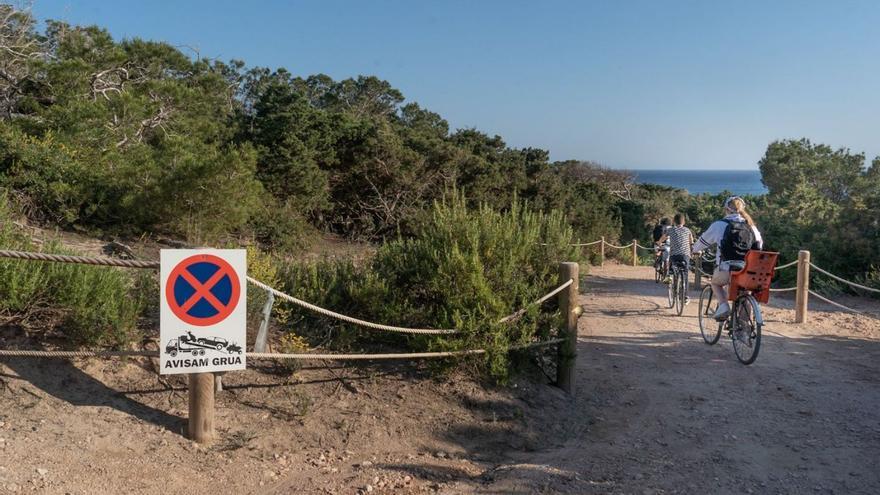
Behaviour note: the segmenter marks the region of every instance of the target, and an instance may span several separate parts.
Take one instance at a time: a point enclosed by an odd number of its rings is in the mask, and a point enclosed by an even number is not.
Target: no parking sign
[[[172,374],[237,370],[245,369],[246,315],[246,251],[230,249],[161,250],[160,261],[160,374]]]

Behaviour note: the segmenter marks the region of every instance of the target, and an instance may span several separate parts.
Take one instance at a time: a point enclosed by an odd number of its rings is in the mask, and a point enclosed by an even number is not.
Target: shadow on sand
[[[3,358],[3,363],[14,371],[19,376],[10,378],[18,378],[27,382],[54,397],[75,406],[109,407],[147,422],[167,429],[179,434],[185,428],[185,420],[148,406],[129,398],[122,392],[117,392],[74,366],[68,360],[56,359],[49,360],[20,358]]]

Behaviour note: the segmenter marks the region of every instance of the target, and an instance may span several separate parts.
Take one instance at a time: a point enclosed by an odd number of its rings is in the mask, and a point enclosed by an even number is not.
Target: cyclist
[[[710,282],[714,295],[719,304],[714,316],[716,320],[722,321],[727,318],[730,312],[726,288],[730,281],[730,272],[741,270],[744,266],[746,253],[751,249],[761,249],[763,245],[763,239],[753,220],[745,209],[745,201],[737,196],[731,196],[725,200],[723,204],[725,215],[723,219],[713,222],[692,247],[693,254],[699,254],[702,250],[717,244],[716,265]]]
[[[669,248],[670,252],[669,263],[669,267],[677,263],[685,267],[684,275],[686,278],[690,268],[690,260],[691,250],[694,243],[694,236],[691,230],[685,226],[685,217],[681,212],[674,215],[674,225],[669,228],[660,240],[661,243],[669,239]],[[670,277],[667,271],[665,282],[670,282]],[[686,297],[686,302],[690,300]]]
[[[668,272],[668,268],[669,248],[668,243],[662,243],[660,242],[670,227],[670,219],[664,216],[654,228],[653,233],[653,239],[655,246],[655,268],[662,262],[665,271]]]

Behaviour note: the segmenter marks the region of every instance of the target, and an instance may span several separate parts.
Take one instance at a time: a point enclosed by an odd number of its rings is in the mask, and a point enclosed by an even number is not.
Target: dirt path
[[[150,361],[43,361],[16,359],[0,360],[0,493],[105,494],[247,493],[252,494],[339,493],[880,493],[880,321],[817,310],[808,325],[793,326],[790,300],[767,309],[764,346],[756,364],[747,368],[737,362],[727,339],[712,347],[702,344],[692,306],[679,318],[664,308],[664,288],[649,281],[650,269],[611,266],[593,271],[584,282],[576,398],[569,398],[537,377],[524,378],[505,388],[492,388],[457,375],[435,380],[408,362],[398,366],[312,367],[291,374],[272,367],[226,375],[227,390],[218,396],[217,420],[221,441],[206,449],[181,437],[187,395],[181,379],[158,380]],[[14,337],[0,329],[0,342]]]
[[[757,362],[748,368],[737,363],[728,337],[713,347],[703,343],[696,322],[696,302],[679,318],[665,308],[665,287],[648,280],[649,269],[615,266],[595,270],[587,280],[580,331],[579,406],[592,423],[563,447],[532,456],[531,463],[551,466],[579,476],[572,492],[618,493],[880,493],[880,340],[879,321],[837,313],[812,312],[810,324],[794,326],[791,301],[781,300],[765,310],[766,322],[764,344]],[[498,486],[502,492],[518,487],[515,481]]]

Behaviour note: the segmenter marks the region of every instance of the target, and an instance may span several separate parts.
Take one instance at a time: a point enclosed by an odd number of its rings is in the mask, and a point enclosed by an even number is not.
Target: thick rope
[[[770,288],[769,291],[772,292],[786,292],[793,291],[797,289],[797,287],[791,287],[787,288]]]
[[[618,246],[610,243],[606,241],[605,244],[606,245],[612,248],[618,249],[622,249],[629,248],[632,246],[632,243],[622,246]]]
[[[644,250],[652,251],[656,249],[657,248],[647,247],[643,246],[637,243],[637,247]]]
[[[864,314],[863,312],[846,306],[826,298],[815,292],[811,290],[808,290],[809,294],[825,302],[845,310],[855,313],[860,314]]]
[[[0,257],[16,259],[41,261],[83,264],[101,266],[114,266],[130,268],[157,269],[160,267],[159,262],[132,260],[128,260],[105,257],[92,257],[65,255],[34,252],[27,252],[7,250],[0,250]]]
[[[427,359],[482,354],[486,353],[486,349],[472,349],[470,350],[410,353],[358,354],[313,354],[303,353],[297,354],[275,353],[246,353],[247,358],[273,360],[277,359],[284,360],[380,360],[403,359]],[[0,349],[0,357],[73,358],[98,357],[125,357],[132,356],[159,357],[158,351],[49,351],[27,350],[10,350]],[[511,346],[507,350],[516,350],[554,345],[562,342],[566,339],[552,339],[547,341]]]
[[[406,353],[366,354],[293,354],[271,353],[248,353],[246,357],[255,359],[286,360],[390,360],[413,359],[427,359],[453,357],[484,354],[488,351],[484,349],[469,349],[471,350]],[[553,339],[547,341],[511,346],[507,350],[517,350],[554,345],[562,342],[566,339]]]
[[[246,357],[250,359],[279,360],[350,360],[354,361],[361,360],[428,359],[483,354],[487,351],[483,349],[439,352],[407,353],[365,354],[294,354],[272,353],[248,353]]]
[[[575,280],[570,279],[558,287],[534,302],[529,306],[534,306],[542,304],[563,290],[571,285]],[[506,323],[519,318],[527,312],[528,308],[527,306],[499,320],[499,323]]]
[[[846,280],[827,271],[817,266],[812,263],[809,263],[811,267],[820,272],[834,279],[860,289],[876,293],[880,293],[880,290],[873,288],[868,287]]]
[[[127,357],[132,356],[159,357],[158,351],[49,351],[27,350],[0,350],[0,356],[19,357],[35,357],[58,358],[74,358],[97,357]]]
[[[400,333],[421,334],[455,334],[460,332],[454,329],[425,329],[400,327],[375,323],[338,313],[307,302],[294,297],[271,287],[264,283],[250,277],[246,277],[250,283],[267,291],[271,292],[278,297],[320,314],[353,324],[374,329]]]
[[[798,260],[794,260],[796,261],[793,261],[784,265],[776,267],[775,269],[776,271],[788,268],[789,267],[796,265],[798,262]]]
[[[596,241],[584,243],[573,243],[569,245],[573,247],[578,247],[589,246],[601,243],[602,241],[601,239]],[[547,246],[550,244],[546,243],[541,243],[539,245],[543,246]]]

